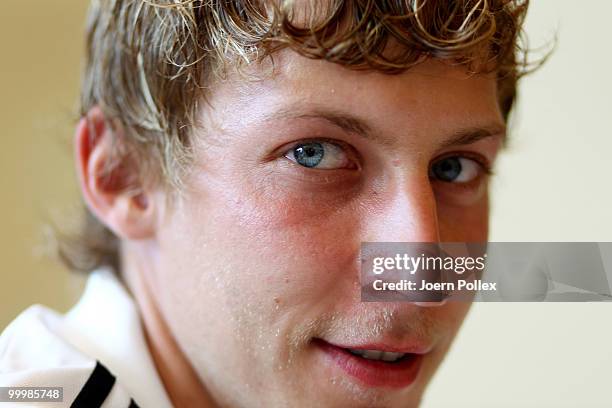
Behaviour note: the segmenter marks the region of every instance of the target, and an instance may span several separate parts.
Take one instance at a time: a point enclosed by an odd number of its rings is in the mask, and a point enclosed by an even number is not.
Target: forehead
[[[348,112],[355,116],[367,117],[369,122],[386,129],[426,131],[428,127],[447,128],[478,126],[485,122],[503,125],[503,118],[497,102],[497,84],[495,74],[470,74],[466,68],[439,60],[427,60],[400,74],[392,75],[378,72],[353,70],[327,61],[306,58],[290,50],[286,49],[273,55],[273,59],[258,65],[254,64],[248,67],[244,75],[233,73],[224,81],[215,83],[210,89],[210,105],[216,118],[223,121],[223,127],[244,125],[255,120],[261,120],[276,111],[300,110],[306,113],[310,110],[330,110]]]

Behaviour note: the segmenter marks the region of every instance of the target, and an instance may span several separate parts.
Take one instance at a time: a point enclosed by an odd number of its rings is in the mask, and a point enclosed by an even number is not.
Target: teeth
[[[405,353],[387,352],[382,351],[378,350],[367,350],[349,349],[350,352],[356,355],[358,355],[366,359],[377,360],[381,360],[387,362],[392,362],[396,361],[401,358],[405,355]]]
[[[365,350],[363,354],[362,355],[363,358],[375,360],[380,360],[383,352],[382,351],[374,350]]]
[[[385,352],[383,352],[381,357],[383,361],[392,362],[397,360],[403,357],[405,353]]]

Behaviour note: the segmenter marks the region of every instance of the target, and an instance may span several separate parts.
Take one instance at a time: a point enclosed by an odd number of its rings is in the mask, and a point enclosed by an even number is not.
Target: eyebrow
[[[315,110],[303,113],[290,109],[283,109],[272,114],[266,117],[265,120],[285,119],[314,119],[323,120],[349,133],[357,134],[369,140],[391,148],[395,143],[395,139],[383,135],[382,132],[374,132],[372,127],[364,120],[346,113],[329,110]],[[506,141],[506,126],[502,123],[497,122],[481,126],[468,127],[453,131],[448,139],[441,143],[440,148],[447,148],[452,146],[467,145],[477,142],[485,138],[496,136],[500,136],[504,145]]]
[[[506,131],[506,126],[502,124],[494,123],[489,125],[466,128],[453,132],[450,138],[442,143],[441,148],[445,148],[453,146],[468,145],[489,137],[498,136],[502,138],[502,144],[506,143],[507,136]]]

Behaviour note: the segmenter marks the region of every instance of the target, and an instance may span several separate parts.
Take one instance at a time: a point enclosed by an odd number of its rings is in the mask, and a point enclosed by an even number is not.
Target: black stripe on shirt
[[[132,398],[130,401],[130,404],[128,408],[139,408],[139,407]]]
[[[100,407],[111,391],[116,379],[99,361],[96,361],[96,365],[92,373],[73,402],[70,407],[73,408],[96,408]]]

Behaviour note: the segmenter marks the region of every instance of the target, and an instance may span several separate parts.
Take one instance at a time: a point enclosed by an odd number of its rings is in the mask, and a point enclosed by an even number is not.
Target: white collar
[[[138,310],[135,303],[113,271],[108,268],[102,268],[92,272],[88,279],[84,293],[78,303],[65,315],[64,324],[62,328],[66,339],[82,352],[100,361],[116,376],[118,381],[141,407],[171,408],[172,406],[157,372],[146,343]]]

